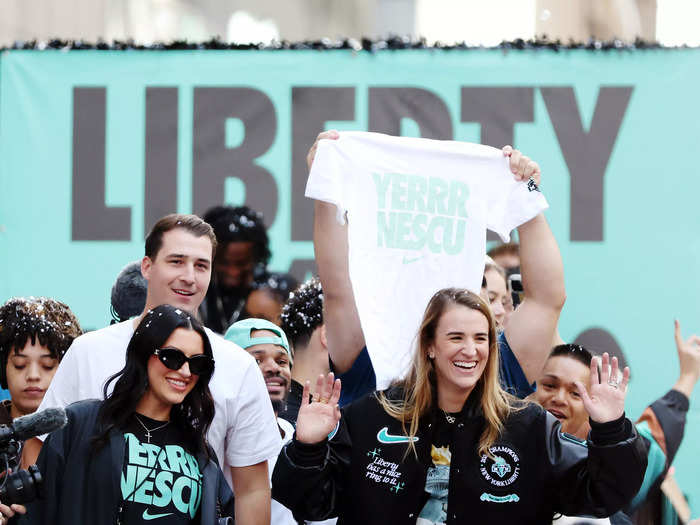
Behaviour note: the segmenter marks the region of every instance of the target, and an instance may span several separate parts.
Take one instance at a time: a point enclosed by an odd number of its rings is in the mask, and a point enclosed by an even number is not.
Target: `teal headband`
[[[225,339],[232,342],[245,349],[255,345],[264,344],[271,344],[279,346],[283,348],[289,356],[291,361],[292,357],[288,341],[284,331],[271,322],[264,319],[249,318],[235,323],[229,327],[224,336]],[[255,330],[266,330],[277,334],[276,336],[260,337],[251,337],[251,333]]]

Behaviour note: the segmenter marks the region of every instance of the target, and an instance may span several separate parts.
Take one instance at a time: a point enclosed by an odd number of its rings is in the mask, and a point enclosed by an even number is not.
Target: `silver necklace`
[[[441,409],[448,423],[452,424],[453,423],[456,421],[456,417],[449,414],[445,411],[446,410]]]
[[[144,429],[146,431],[145,434],[148,443],[150,444],[151,434],[151,432],[158,430],[162,428],[163,428],[169,424],[169,421],[167,421],[163,424],[154,428],[150,429],[148,429],[138,416],[137,414],[134,414],[137,420]]]

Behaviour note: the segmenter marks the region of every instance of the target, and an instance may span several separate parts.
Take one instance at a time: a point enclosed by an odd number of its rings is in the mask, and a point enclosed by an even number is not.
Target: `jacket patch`
[[[500,445],[489,448],[495,459],[489,458],[486,454],[482,455],[480,462],[480,471],[482,476],[487,482],[496,487],[505,487],[510,485],[516,481],[519,476],[520,471],[519,458],[516,452],[509,447]]]
[[[377,483],[389,486],[390,490],[397,494],[404,488],[405,484],[399,481],[402,474],[398,469],[398,463],[385,460],[381,457],[381,448],[378,447],[366,453],[372,459],[366,467],[365,477]]]
[[[416,436],[413,437],[401,435],[392,435],[388,433],[388,427],[383,427],[377,434],[377,440],[381,443],[387,444],[402,443],[406,443],[415,442],[420,439]]]
[[[486,501],[490,502],[499,503],[518,502],[520,499],[517,494],[510,494],[503,496],[496,496],[485,492],[481,494],[480,499],[482,501]]]

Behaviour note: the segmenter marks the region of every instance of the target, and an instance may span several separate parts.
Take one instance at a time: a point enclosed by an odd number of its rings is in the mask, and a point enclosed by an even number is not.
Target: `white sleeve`
[[[509,168],[509,160],[505,157],[497,161],[498,167],[490,178],[487,225],[488,229],[497,233],[504,242],[510,242],[510,231],[533,218],[541,212],[548,208],[548,204],[538,187],[529,181],[517,182]]]
[[[48,408],[64,408],[70,404],[80,399],[79,394],[78,386],[79,381],[78,360],[76,355],[78,351],[77,347],[81,344],[77,338],[71,345],[62,359],[38,408],[37,411],[41,411]],[[44,441],[46,434],[37,437],[42,441]]]
[[[337,219],[340,224],[345,224],[345,215],[348,206],[347,199],[349,195],[345,188],[347,180],[352,174],[344,173],[342,168],[343,160],[338,148],[341,138],[335,140],[325,139],[319,142],[307,182],[305,193],[306,197],[334,204],[337,208]]]
[[[243,375],[238,394],[235,398],[228,398],[227,412],[228,416],[225,453],[228,464],[232,467],[240,467],[253,465],[277,456],[281,448],[281,439],[267,389],[261,372],[255,361],[251,359],[249,364]]]

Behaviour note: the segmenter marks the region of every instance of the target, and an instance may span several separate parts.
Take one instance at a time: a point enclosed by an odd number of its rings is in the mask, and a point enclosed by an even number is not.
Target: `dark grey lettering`
[[[317,267],[314,258],[309,259],[294,259],[290,265],[288,271],[291,275],[295,277],[299,282],[303,282],[309,274],[312,276],[318,275]]]
[[[570,235],[572,241],[602,241],[604,237],[603,229],[604,219],[604,176],[618,133],[630,99],[633,87],[604,87],[600,88],[589,132],[584,131],[573,88],[569,87],[557,87],[541,88],[541,92],[570,174]]]
[[[105,205],[106,187],[105,179],[106,171],[105,161],[106,137],[106,87],[75,87],[73,91],[73,156],[72,179],[72,241],[91,240],[131,240],[131,207],[109,207]]]
[[[355,120],[355,88],[349,87],[292,87],[292,193],[291,240],[296,241],[312,240],[313,206],[312,202],[304,197],[308,173],[306,162],[307,153],[318,134],[323,131],[326,121]]]
[[[404,87],[374,87],[369,89],[369,131],[384,133],[391,135],[400,135],[401,119],[406,118],[412,119],[418,125],[421,137],[442,140],[451,140],[453,136],[453,127],[448,109],[444,101],[437,95],[425,89]]]
[[[161,217],[177,211],[178,131],[178,88],[172,87],[146,87],[145,155],[144,227],[145,235],[149,232],[151,228]]]
[[[461,94],[461,122],[478,122],[481,126],[480,143],[500,148],[506,145],[514,145],[514,125],[518,122],[534,122],[534,89],[530,87],[462,87]]]
[[[223,203],[226,177],[236,177],[246,185],[246,205],[264,214],[265,225],[270,226],[275,220],[278,207],[278,188],[271,172],[255,163],[256,159],[266,152],[274,142],[277,123],[275,109],[269,97],[259,90],[248,88],[210,87],[195,87],[194,92],[192,193],[194,213],[202,214],[211,207]],[[243,142],[236,148],[226,148],[226,121],[229,117],[242,120],[245,132]]]
[[[601,355],[605,352],[609,353],[612,358],[614,356],[618,358],[620,369],[628,365],[624,352],[613,335],[603,328],[593,327],[582,332],[575,338],[574,343],[583,346],[594,355]]]

